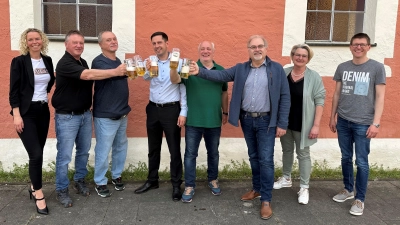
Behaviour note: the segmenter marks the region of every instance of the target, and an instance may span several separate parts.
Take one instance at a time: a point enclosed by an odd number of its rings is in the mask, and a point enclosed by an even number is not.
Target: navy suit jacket
[[[11,108],[11,116],[12,114],[12,109],[18,107],[22,116],[27,112],[30,106],[33,97],[34,89],[34,74],[30,55],[29,53],[26,55],[21,55],[14,58],[11,63],[10,74],[10,85],[9,100]],[[54,83],[55,78],[53,65],[51,57],[47,56],[41,55],[42,59],[47,70],[50,75],[50,80],[47,89],[47,93],[49,93]]]
[[[285,73],[282,67],[279,63],[272,61],[266,56],[266,61],[267,65],[266,68],[268,79],[268,84],[270,99],[271,118],[269,123],[269,127],[278,127],[286,130],[288,125],[288,119],[290,108],[290,91],[288,81]],[[200,68],[198,76],[209,80],[227,82],[234,81],[232,92],[232,97],[230,102],[229,117],[229,123],[237,127],[240,114],[244,86],[251,69],[250,65],[252,60],[247,61],[249,62],[240,63],[228,69],[222,70],[209,70]]]

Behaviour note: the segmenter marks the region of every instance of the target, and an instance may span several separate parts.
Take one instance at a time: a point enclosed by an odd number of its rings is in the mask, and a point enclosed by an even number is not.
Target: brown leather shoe
[[[261,207],[260,214],[262,219],[266,219],[264,220],[271,218],[273,213],[271,207],[271,203],[269,202],[262,202]]]
[[[250,201],[256,199],[254,198],[259,198],[261,197],[260,193],[256,192],[253,190],[252,190],[248,192],[243,195],[242,194],[241,200],[244,201]]]

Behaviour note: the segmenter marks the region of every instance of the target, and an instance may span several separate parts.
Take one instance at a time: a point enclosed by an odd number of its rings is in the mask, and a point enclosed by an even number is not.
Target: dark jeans
[[[26,114],[22,116],[23,121],[24,125],[23,132],[18,134],[21,139],[29,157],[29,174],[34,190],[38,190],[42,188],[42,173],[43,155],[43,151],[46,141],[48,132],[50,116],[49,108],[47,103],[43,104],[39,102],[32,102]]]
[[[355,152],[355,163],[357,167],[356,184],[356,193],[355,198],[363,202],[364,202],[366,193],[369,174],[369,169],[368,156],[370,152],[370,138],[367,138],[366,133],[370,125],[365,125],[357,124],[342,118],[338,116],[337,122],[337,126],[338,140],[342,155],[341,163],[342,167],[342,172],[344,185],[346,190],[352,193],[354,186],[353,155]]]
[[[185,133],[185,143],[186,143],[184,159],[185,175],[185,187],[195,187],[196,171],[196,159],[198,155],[198,151],[200,142],[204,135],[204,140],[207,151],[207,166],[208,181],[216,180],[218,177],[219,151],[218,150],[220,139],[221,131],[221,127],[213,128],[206,128],[200,127],[186,126]]]
[[[180,111],[180,105],[176,104],[171,106],[163,107],[157,107],[156,105],[148,104],[146,108],[147,119],[146,122],[149,152],[148,153],[148,165],[149,173],[147,178],[149,182],[156,182],[159,178],[158,172],[160,165],[160,157],[163,133],[164,133],[168,146],[170,154],[170,166],[171,182],[173,186],[180,186],[182,182],[182,163],[180,147],[181,133],[181,128],[177,124]]]
[[[255,118],[242,114],[240,116],[240,122],[244,135],[248,149],[249,160],[252,171],[252,176],[253,190],[261,194],[261,202],[265,201],[270,202],[272,198],[272,191],[274,180],[274,148],[276,131],[276,127],[269,127],[270,117],[269,115]]]

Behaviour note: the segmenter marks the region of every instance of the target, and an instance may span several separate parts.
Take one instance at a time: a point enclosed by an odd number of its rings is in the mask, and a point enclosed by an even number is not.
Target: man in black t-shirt
[[[111,171],[112,181],[115,190],[120,191],[125,189],[121,176],[123,171],[127,153],[128,142],[126,132],[128,121],[127,114],[132,110],[128,104],[129,96],[129,89],[126,75],[125,77],[114,77],[102,80],[95,81],[93,101],[93,118],[96,140],[96,145],[94,150],[95,154],[95,161],[94,180],[96,184],[95,189],[99,196],[106,197],[112,195],[107,186],[108,181],[106,174],[109,167],[109,163],[108,156],[112,148],[112,161]],[[114,33],[110,31],[105,31],[99,33],[98,40],[102,53],[97,56],[92,62],[92,68],[97,69],[112,69],[118,67],[121,63],[120,59],[115,55],[118,48],[118,40]]]
[[[87,174],[87,164],[91,145],[92,131],[92,117],[90,109],[92,100],[92,88],[93,80],[99,80],[117,76],[125,76],[126,68],[123,63],[115,69],[105,70],[90,70],[85,60],[80,57],[84,49],[84,35],[75,29],[67,33],[65,40],[66,52],[56,66],[56,88],[52,100],[52,104],[55,109],[55,126],[57,141],[56,172],[56,186],[57,198],[64,207],[71,207],[72,203],[68,189],[69,184],[68,173],[68,165],[71,161],[74,144],[76,145],[75,164],[75,173],[74,178],[75,184],[74,188],[80,193],[85,196],[91,195],[85,183],[84,179]]]

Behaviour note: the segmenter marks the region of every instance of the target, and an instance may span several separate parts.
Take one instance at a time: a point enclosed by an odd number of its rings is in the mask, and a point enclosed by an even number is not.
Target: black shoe
[[[149,182],[151,181],[146,181],[146,183],[140,187],[135,190],[134,193],[139,194],[146,192],[151,189],[155,189],[159,188],[159,186],[158,181],[153,183]]]
[[[180,186],[175,187],[174,185],[173,189],[172,196],[173,201],[177,201],[181,200],[182,195]]]
[[[77,194],[80,194],[84,196],[89,196],[90,194],[89,188],[87,188],[86,184],[84,180],[85,179],[82,179],[75,181],[74,189],[75,189]]]
[[[122,184],[122,179],[123,178],[119,177],[115,179],[112,179],[112,184],[114,184],[114,186],[115,190],[120,191],[124,190],[125,188],[125,186],[123,182]]]
[[[107,185],[99,185],[95,187],[95,189],[99,196],[103,197],[103,198],[111,196],[111,194],[108,188],[107,189]]]
[[[72,200],[69,195],[69,189],[67,188],[62,190],[56,191],[57,193],[56,198],[65,208],[72,207]]]
[[[29,188],[28,191],[30,195],[30,199],[33,199],[35,203],[37,211],[39,214],[48,215],[49,211],[47,206],[47,204],[45,208],[41,209],[40,210],[36,204],[37,201],[40,201],[45,199],[45,197],[44,197],[40,199],[36,199],[35,195],[33,195],[33,191],[34,192],[36,191]]]
[[[30,199],[33,199],[35,202],[36,199],[34,194],[33,196],[33,192],[35,192],[35,190],[28,189],[29,195],[30,195]]]
[[[39,209],[37,205],[36,206],[37,211],[39,214],[48,215],[49,211],[47,206],[47,204],[45,208],[41,209]],[[34,198],[35,202],[36,203],[38,201],[44,200],[46,198],[44,197],[40,199],[38,199]]]

